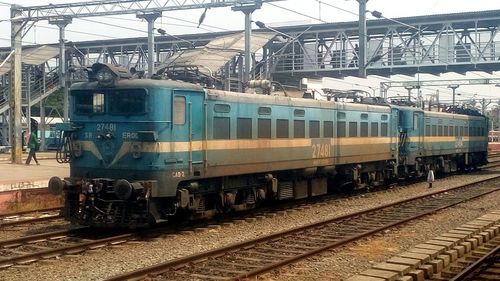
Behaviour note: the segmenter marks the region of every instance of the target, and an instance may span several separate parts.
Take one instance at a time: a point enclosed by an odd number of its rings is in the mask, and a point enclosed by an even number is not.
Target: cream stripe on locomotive
[[[186,142],[124,142],[115,156],[113,160],[109,165],[113,165],[115,163],[128,153],[132,152],[151,153],[166,153],[195,151],[202,151],[206,145],[206,150],[231,150],[254,149],[296,148],[310,148],[314,145],[319,144],[329,144],[332,146],[371,145],[380,144],[385,144],[389,145],[391,141],[391,137],[371,137],[369,138],[359,138],[303,139],[269,139],[247,140],[214,140]],[[82,150],[90,152],[99,160],[103,160],[103,157],[93,141],[76,141],[75,144],[80,145]]]
[[[417,137],[413,136],[408,139],[408,141],[413,142],[420,142],[422,139],[424,143],[437,142],[453,142],[461,140],[462,141],[482,141],[486,140],[486,137],[480,136],[471,137],[469,136],[458,137],[454,136],[450,136],[446,137],[442,136],[431,136]]]

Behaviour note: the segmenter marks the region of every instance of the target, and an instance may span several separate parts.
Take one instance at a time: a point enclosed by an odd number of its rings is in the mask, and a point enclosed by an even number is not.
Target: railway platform
[[[59,164],[55,159],[55,152],[46,153],[42,152],[37,154],[40,165],[36,165],[34,161],[32,161],[31,165],[23,165],[25,164],[18,165],[10,163],[10,155],[6,154],[0,154],[0,192],[14,190],[46,187],[49,179],[53,176],[65,177],[69,176],[69,164]],[[23,154],[23,163],[25,160],[28,154]]]

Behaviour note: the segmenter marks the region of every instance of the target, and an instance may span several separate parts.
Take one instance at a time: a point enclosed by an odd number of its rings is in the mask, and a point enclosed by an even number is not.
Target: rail
[[[203,279],[214,279],[237,280],[258,275],[318,253],[376,233],[380,231],[421,217],[455,205],[499,190],[497,182],[499,176],[490,179],[408,199],[336,218],[304,226],[248,241],[170,261],[109,278],[108,281],[133,279],[158,276],[170,280],[184,280],[192,278]],[[480,183],[487,185],[481,187],[467,188]],[[486,182],[495,183],[488,186]]]
[[[480,280],[494,280],[489,278],[482,279],[477,277],[476,275],[480,274],[481,271],[477,272],[478,270],[491,264],[496,262],[497,264],[500,260],[500,246],[496,246],[495,248],[490,251],[485,255],[458,274],[453,278],[448,281]]]

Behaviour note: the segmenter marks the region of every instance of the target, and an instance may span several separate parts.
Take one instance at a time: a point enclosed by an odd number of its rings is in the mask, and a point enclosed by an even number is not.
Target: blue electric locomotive
[[[65,194],[64,216],[68,219],[83,225],[134,227],[167,220],[178,213],[192,218],[209,217],[221,212],[253,209],[258,203],[304,198],[326,194],[330,190],[375,185],[398,177],[421,174],[430,168],[450,171],[457,167],[485,164],[486,155],[485,118],[426,112],[412,108],[387,105],[344,103],[274,96],[245,94],[203,89],[197,85],[178,81],[154,79],[132,79],[127,72],[108,65],[95,64],[89,74],[89,82],[74,84],[71,88],[71,122],[63,125],[66,160],[70,161],[70,177],[62,179],[53,176],[48,185],[52,192]],[[434,121],[447,126],[447,134],[425,135],[427,125],[433,130]],[[473,128],[473,136],[459,130],[466,127]],[[450,122],[457,125],[451,129]]]

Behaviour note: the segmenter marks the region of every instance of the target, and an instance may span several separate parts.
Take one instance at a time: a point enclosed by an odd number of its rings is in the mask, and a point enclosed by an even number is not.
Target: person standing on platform
[[[28,157],[25,164],[27,165],[31,165],[30,164],[32,157],[36,163],[36,165],[40,165],[36,157],[36,152],[39,148],[39,141],[35,132],[32,132],[29,137],[28,143],[29,153]]]
[[[432,169],[430,170],[429,170],[428,174],[427,181],[429,185],[429,188],[432,188],[432,185],[435,179],[434,177],[434,173]]]

